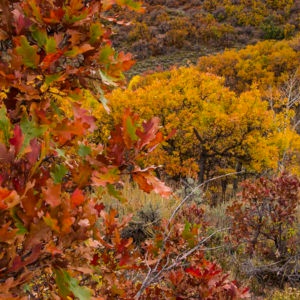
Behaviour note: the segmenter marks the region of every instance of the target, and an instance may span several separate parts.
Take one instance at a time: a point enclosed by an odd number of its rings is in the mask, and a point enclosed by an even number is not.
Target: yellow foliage
[[[260,42],[254,45],[250,45],[240,50],[227,50],[223,53],[199,58],[198,66],[201,71],[208,71],[223,77],[226,79],[226,85],[230,87],[239,93],[248,89],[250,89],[253,83],[257,83],[262,92],[269,88],[271,86],[278,86],[286,81],[289,73],[294,71],[296,66],[299,65],[300,59],[300,53],[293,49],[294,40],[290,41],[266,41]]]
[[[173,176],[185,176],[194,177],[198,175],[207,178],[213,175],[222,174],[222,170],[235,169],[236,163],[240,161],[246,169],[258,172],[267,169],[276,169],[285,152],[295,148],[295,141],[299,139],[284,118],[275,116],[274,111],[269,109],[268,102],[262,100],[262,92],[255,86],[250,86],[248,91],[238,94],[225,87],[224,79],[213,74],[201,72],[195,67],[175,69],[150,75],[134,77],[127,90],[116,90],[107,96],[110,102],[111,110],[111,115],[107,115],[103,110],[98,112],[100,122],[99,126],[104,132],[99,139],[106,141],[107,133],[120,119],[125,107],[129,107],[146,119],[156,116],[160,117],[163,132],[167,135],[173,128],[177,129],[176,135],[161,146],[147,161],[158,165],[163,165],[166,172]],[[236,57],[226,56],[227,60],[235,61]]]

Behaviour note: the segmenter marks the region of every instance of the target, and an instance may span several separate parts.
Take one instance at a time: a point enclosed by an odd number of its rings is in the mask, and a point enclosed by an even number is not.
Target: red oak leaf
[[[16,156],[20,151],[22,147],[22,145],[24,141],[24,134],[23,136],[22,131],[19,125],[16,125],[14,129],[14,137],[9,140],[10,144],[14,146],[15,150],[15,151]]]
[[[155,117],[151,119],[151,120],[143,122],[143,131],[142,131],[139,129],[137,129],[136,133],[139,137],[140,139],[137,144],[139,150],[140,149],[141,149],[155,139],[159,128],[159,119]]]
[[[83,203],[85,198],[83,193],[80,189],[76,188],[76,190],[72,193],[71,200],[71,204],[73,208],[78,206],[82,204]]]
[[[14,258],[11,268],[8,270],[11,272],[16,272],[20,270],[24,267],[35,262],[40,256],[42,247],[41,244],[34,245],[29,256],[27,256],[25,260],[21,260],[23,259],[18,255]]]

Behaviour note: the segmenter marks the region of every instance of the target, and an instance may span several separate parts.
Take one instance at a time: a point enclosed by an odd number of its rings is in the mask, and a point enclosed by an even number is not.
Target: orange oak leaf
[[[64,144],[75,136],[82,135],[86,132],[85,124],[80,120],[71,121],[66,118],[61,122],[63,123],[57,124],[57,125],[53,132],[57,139],[60,144]]]
[[[60,255],[63,254],[63,251],[57,247],[53,241],[50,241],[45,247],[44,251],[49,253],[53,256],[52,257],[56,255]]]
[[[120,52],[118,56],[118,59],[122,65],[122,70],[125,71],[129,70],[135,63],[135,60],[132,59],[132,55],[131,53],[127,53],[125,54],[124,52]]]
[[[37,205],[39,201],[39,195],[36,195],[34,189],[31,189],[27,191],[25,195],[23,195],[21,201],[21,205],[23,209],[28,217],[34,217],[38,215]]]
[[[20,197],[15,190],[12,190],[12,191],[5,188],[0,187],[0,209],[4,209],[11,208],[17,205],[20,201]]]
[[[51,207],[55,207],[61,204],[61,196],[60,198],[61,192],[61,184],[54,184],[53,180],[49,178],[47,181],[47,186],[42,188],[42,192],[44,196],[45,202],[51,206]]]
[[[151,168],[144,169],[136,168],[133,173],[132,171],[132,176],[135,182],[137,182],[140,188],[144,191],[148,193],[152,192],[153,191],[165,198],[169,197],[172,193],[172,190],[168,187],[161,181],[152,174],[154,167],[149,167]]]
[[[48,19],[47,17],[43,18],[44,22],[50,24],[54,24],[59,23],[61,22],[63,17],[65,13],[65,11],[60,7],[54,10],[50,10],[50,13]]]
[[[54,53],[50,53],[46,55],[41,63],[41,68],[44,70],[48,69],[51,65],[57,61],[63,54],[63,52],[64,51],[58,50]]]
[[[47,225],[54,231],[58,233],[60,232],[60,229],[58,225],[58,220],[51,217],[49,213],[47,212],[45,216],[44,215],[43,219],[46,224]]]
[[[114,167],[110,167],[108,168],[104,167],[102,168],[101,168],[100,172],[96,171],[93,172],[92,177],[93,184],[96,186],[101,186],[105,187],[108,184],[113,184],[119,181],[120,175],[120,173],[118,169]]]

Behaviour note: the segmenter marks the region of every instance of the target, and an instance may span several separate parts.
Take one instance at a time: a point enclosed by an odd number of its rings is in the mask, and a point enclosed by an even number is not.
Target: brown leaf
[[[42,247],[41,244],[38,244],[32,247],[30,255],[25,258],[27,259],[22,260],[22,259],[18,254],[14,259],[11,268],[10,267],[9,272],[16,272],[20,270],[24,267],[36,261],[40,256]]]
[[[10,226],[11,222],[9,222],[5,224],[0,228],[0,242],[4,242],[10,244],[14,241],[16,234],[18,230],[19,229],[11,229]]]

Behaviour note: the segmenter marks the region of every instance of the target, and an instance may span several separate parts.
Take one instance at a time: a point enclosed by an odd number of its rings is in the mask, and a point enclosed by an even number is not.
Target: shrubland
[[[113,39],[116,46],[129,49],[139,59],[168,54],[182,49],[198,51],[207,47],[213,52],[216,48],[221,49],[237,46],[252,44],[260,40],[271,39],[277,40],[292,38],[299,30],[299,4],[294,0],[274,1],[235,1],[231,0],[225,1],[172,1],[156,1],[144,0],[144,6],[147,13],[143,14],[130,13],[126,17],[131,24],[120,29],[115,28],[120,34]]]

